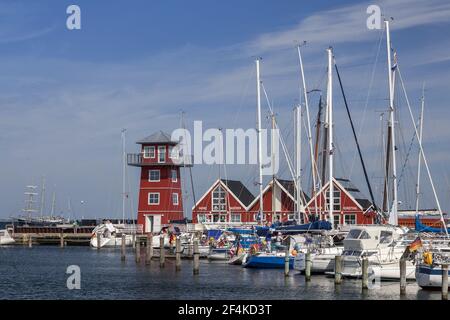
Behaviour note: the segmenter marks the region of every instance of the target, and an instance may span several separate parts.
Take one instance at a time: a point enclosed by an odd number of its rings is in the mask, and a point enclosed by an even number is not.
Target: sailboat
[[[15,241],[13,237],[12,237],[7,229],[1,229],[0,232],[0,245],[7,245],[15,243]]]
[[[136,233],[137,229],[135,225],[129,225],[125,223],[126,200],[128,199],[128,194],[126,191],[126,156],[125,135],[126,129],[123,129],[121,133],[122,141],[122,166],[123,164],[122,173],[122,223],[118,224],[112,224],[109,220],[95,227],[92,233],[90,244],[92,247],[97,248],[100,244],[100,248],[105,247],[114,247],[122,245],[122,236],[125,235],[125,245],[130,247],[133,243],[133,237]]]

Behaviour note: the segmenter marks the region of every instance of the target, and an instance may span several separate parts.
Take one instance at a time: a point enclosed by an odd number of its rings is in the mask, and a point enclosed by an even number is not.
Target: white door
[[[161,231],[161,215],[148,215],[146,216],[145,225],[145,232],[148,233],[152,232],[153,233],[157,233]]]
[[[157,233],[161,231],[161,215],[154,215],[153,218],[153,232]]]
[[[149,215],[145,216],[145,231],[146,233],[150,233],[153,232],[153,225],[154,217],[152,216],[147,216]]]

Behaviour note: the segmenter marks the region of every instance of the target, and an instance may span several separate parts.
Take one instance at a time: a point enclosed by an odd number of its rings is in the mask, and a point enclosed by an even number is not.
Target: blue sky
[[[445,1],[425,1],[411,0],[366,2],[356,1],[214,1],[0,1],[0,148],[2,155],[0,170],[1,218],[16,214],[23,206],[24,186],[31,183],[39,184],[41,176],[46,175],[48,192],[57,191],[57,211],[65,211],[69,197],[77,217],[120,217],[121,199],[120,129],[128,128],[128,152],[138,151],[134,141],[157,130],[171,131],[179,126],[180,110],[186,111],[188,126],[195,120],[203,120],[205,127],[250,128],[255,126],[254,57],[263,56],[262,72],[264,83],[275,106],[279,122],[289,144],[292,138],[292,108],[299,96],[298,64],[294,44],[297,40],[308,40],[304,55],[308,88],[323,88],[327,46],[332,45],[339,65],[374,184],[380,183],[380,126],[378,110],[386,110],[387,90],[384,41],[377,55],[380,32],[366,29],[366,9],[369,4],[379,4],[387,16],[393,16],[392,38],[414,110],[417,114],[421,83],[427,82],[427,111],[425,117],[425,146],[444,210],[450,209],[447,163],[450,159],[448,137],[450,65],[450,5]],[[353,165],[354,151],[340,96],[336,94],[336,133],[341,154],[336,165],[337,175],[351,177],[366,193],[358,164]],[[218,167],[197,166],[194,170],[197,198],[218,176]],[[413,149],[400,194],[405,207],[410,203],[414,182],[416,153]],[[411,125],[403,100],[399,94],[399,113],[404,143],[399,146],[399,153],[406,154],[412,134]],[[257,169],[231,165],[227,170],[228,178],[241,179],[253,190]],[[66,7],[73,3],[81,6],[82,30],[66,30]],[[129,168],[130,188],[135,198],[138,185],[138,170]],[[424,176],[424,206],[435,206]],[[289,178],[285,164],[280,175]],[[192,203],[192,196],[187,195],[188,212]],[[87,202],[83,209],[79,203]]]

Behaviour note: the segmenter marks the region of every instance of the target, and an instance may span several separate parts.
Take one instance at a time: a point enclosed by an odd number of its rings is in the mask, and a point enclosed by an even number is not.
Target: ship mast
[[[262,144],[261,111],[261,91],[260,68],[260,58],[256,60],[257,89],[257,120],[258,142],[258,156],[259,162],[258,160],[259,172],[259,190],[260,204],[259,221],[262,225],[263,217],[263,186],[262,165],[263,167],[262,160]]]
[[[295,140],[296,162],[296,217],[297,222],[302,220],[301,217],[301,212],[304,211],[303,208],[301,196],[301,138],[301,109],[299,105],[295,109],[295,135],[296,133]]]
[[[124,225],[125,221],[125,210],[127,194],[126,191],[126,159],[126,139],[125,135],[126,129],[122,129],[121,133],[122,143],[122,222]]]
[[[332,77],[333,65],[333,53],[331,47],[327,49],[328,55],[328,77],[327,100],[327,108],[328,120],[327,118],[328,126],[328,142],[329,164],[329,222],[331,223],[331,227],[334,228],[334,218],[333,214],[334,204],[334,195],[333,172],[334,157],[333,132],[333,101],[332,97],[333,93]]]
[[[418,162],[417,178],[416,191],[416,216],[419,212],[419,207],[420,187],[421,167],[421,163],[422,157],[420,148],[419,147]],[[421,110],[419,122],[420,127],[419,128],[419,144],[423,143],[422,142],[423,134],[423,128],[425,100],[425,87],[424,85],[422,89],[421,106]]]
[[[315,213],[317,216],[317,197],[315,197],[317,190],[317,184],[316,180],[317,176],[317,165],[316,158],[314,154],[312,136],[309,107],[308,94],[306,86],[306,82],[304,72],[303,61],[300,48],[300,44],[297,48],[300,66],[301,75],[303,88],[303,92],[306,111],[307,122],[308,138],[309,148],[310,154],[311,164],[313,187],[313,192],[312,197],[314,197],[315,207]]]
[[[391,140],[390,143],[391,147],[392,165],[393,191],[392,208],[389,215],[389,223],[392,225],[398,225],[398,200],[397,196],[398,188],[397,184],[396,153],[395,126],[395,120],[394,97],[394,87],[393,72],[391,57],[391,43],[390,36],[389,21],[385,20],[386,32],[387,57],[388,61],[388,72],[389,94],[389,102],[390,124],[390,136]]]

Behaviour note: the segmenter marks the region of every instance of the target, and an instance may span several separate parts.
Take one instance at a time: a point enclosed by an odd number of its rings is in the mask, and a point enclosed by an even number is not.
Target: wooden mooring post
[[[368,289],[369,286],[368,281],[368,264],[369,266],[368,260],[367,258],[363,258],[362,263],[362,289],[364,290]]]
[[[135,243],[136,239],[136,234],[132,234],[132,245],[134,250],[135,246],[136,242]]]
[[[406,260],[404,259],[400,259],[399,263],[400,271],[400,295],[402,296],[406,295],[406,284],[407,286],[406,277]]]
[[[151,264],[151,261],[153,257],[153,235],[152,233],[148,233],[147,236],[146,254],[146,264],[149,265]]]
[[[121,261],[125,261],[126,259],[126,235],[124,234],[122,234],[121,241]]]
[[[338,256],[335,256],[335,268],[334,266],[335,274],[335,284],[338,285],[342,283],[342,258],[340,255],[336,255]]]
[[[165,266],[165,258],[164,241],[164,236],[162,235],[160,235],[160,268],[164,268]]]
[[[141,260],[140,239],[139,237],[136,237],[135,250],[135,257],[136,263],[140,263]]]
[[[285,277],[288,277],[289,275],[289,262],[290,264],[289,258],[290,260],[289,251],[289,247],[288,245],[285,251],[285,258],[284,273]]]
[[[180,271],[181,269],[181,241],[180,237],[177,237],[176,240],[176,271]]]
[[[28,247],[31,248],[32,248],[32,235],[30,234],[28,238]]]
[[[193,274],[195,275],[199,274],[199,255],[200,257],[199,248],[199,243],[198,239],[195,239],[194,242],[194,253]]]
[[[442,264],[442,300],[448,300],[448,264]]]
[[[60,234],[60,247],[63,248],[64,248],[64,235],[62,231]]]
[[[312,268],[311,253],[309,252],[307,252],[305,256],[305,281],[309,282],[310,280],[311,282],[311,266]]]

